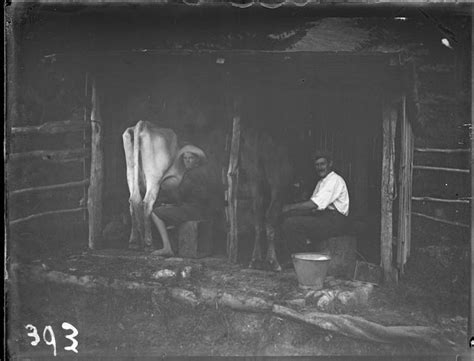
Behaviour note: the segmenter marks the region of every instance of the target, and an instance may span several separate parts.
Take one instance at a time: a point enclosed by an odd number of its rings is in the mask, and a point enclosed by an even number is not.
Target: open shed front
[[[10,353],[24,356],[53,355],[52,345],[42,341],[35,347],[25,325],[35,325],[40,336],[46,325],[55,330],[58,356],[75,356],[65,348],[64,321],[78,329],[79,357],[103,355],[119,357],[151,355],[334,355],[349,354],[392,355],[454,353],[465,352],[469,271],[466,257],[439,254],[440,247],[429,248],[425,265],[412,256],[404,282],[374,285],[327,276],[322,291],[302,289],[292,267],[276,273],[247,269],[253,243],[252,206],[244,153],[240,152],[239,179],[236,195],[237,221],[233,225],[238,239],[236,263],[225,257],[231,220],[225,220],[224,211],[234,124],[240,124],[242,143],[253,131],[267,132],[289,147],[298,193],[288,192],[286,202],[312,192],[315,182],[310,156],[315,147],[332,151],[336,170],[346,179],[351,197],[350,217],[358,227],[358,253],[369,261],[382,265],[387,279],[397,278],[410,254],[411,214],[417,214],[426,230],[436,229],[431,222],[438,221],[449,227],[469,228],[457,214],[457,207],[469,205],[470,195],[464,179],[452,181],[459,189],[448,186],[452,178],[470,173],[461,158],[455,169],[449,157],[437,164],[437,155],[469,154],[460,142],[468,137],[464,104],[471,104],[461,80],[469,71],[466,44],[470,44],[471,18],[439,10],[433,13],[457,34],[458,45],[428,11],[393,14],[391,7],[366,18],[362,8],[349,16],[346,10],[312,8],[240,9],[229,6],[112,7],[106,22],[102,7],[27,6],[15,15],[22,20],[13,22],[12,65],[9,69],[11,136],[9,160],[10,276]],[[181,141],[194,143],[207,151],[222,204],[219,222],[215,222],[213,256],[204,258],[160,257],[127,249],[130,226],[122,132],[142,119],[175,129]],[[412,167],[413,133],[416,123],[418,155],[435,154]],[[437,203],[452,205],[452,218],[429,212]],[[78,233],[70,217],[90,232]],[[415,169],[415,192],[411,195],[411,169]],[[448,172],[450,177],[433,177],[431,171]],[[56,243],[48,243],[50,236],[42,228],[51,228]],[[451,48],[439,40],[449,37]],[[437,181],[444,183],[433,193]]]
[[[363,258],[375,263],[380,262],[380,253],[382,200],[394,194],[381,193],[381,181],[388,182],[395,176],[395,127],[387,133],[385,141],[393,145],[385,160],[393,162],[387,172],[382,173],[384,131],[383,126],[390,106],[397,114],[402,98],[401,67],[390,65],[393,58],[385,54],[361,55],[346,53],[218,51],[183,53],[170,51],[157,54],[130,55],[122,57],[103,59],[108,65],[97,74],[97,85],[101,96],[105,151],[104,218],[109,221],[118,211],[127,212],[128,196],[121,133],[139,120],[148,120],[175,130],[181,141],[192,143],[204,149],[209,157],[215,179],[224,185],[219,191],[224,196],[232,130],[232,118],[237,115],[242,121],[242,143],[250,132],[266,131],[288,147],[294,171],[294,182],[300,185],[299,194],[288,192],[286,202],[296,201],[295,197],[307,196],[312,193],[316,181],[310,156],[316,148],[327,150],[333,154],[335,170],[346,179],[351,199],[350,216],[359,227],[358,248]],[[238,235],[239,233],[238,262],[248,263],[253,243],[253,227],[252,202],[248,188],[245,159],[244,154],[240,165]],[[225,250],[225,221],[221,218],[214,242],[214,250],[218,252]],[[392,222],[391,215],[384,213],[390,220],[384,219],[385,227]]]

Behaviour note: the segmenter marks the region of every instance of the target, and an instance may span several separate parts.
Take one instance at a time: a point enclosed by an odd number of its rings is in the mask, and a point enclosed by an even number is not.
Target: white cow
[[[181,160],[182,154],[186,152],[195,153],[204,158],[204,152],[199,148],[192,145],[186,145],[180,148],[178,146],[177,134],[171,129],[159,127],[147,121],[138,121],[134,127],[127,128],[123,134],[123,142],[126,160],[127,172],[127,181],[130,193],[129,201],[132,227],[129,242],[130,248],[152,248],[151,213],[160,189],[171,191],[177,187],[181,181],[184,171],[184,167]]]

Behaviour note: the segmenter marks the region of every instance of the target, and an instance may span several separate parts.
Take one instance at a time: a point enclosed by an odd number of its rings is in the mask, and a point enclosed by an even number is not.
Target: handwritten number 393
[[[72,325],[66,322],[62,322],[62,328],[67,331],[71,331],[72,332],[64,337],[71,341],[71,345],[63,348],[67,351],[72,351],[78,354],[77,348],[78,342],[75,338],[78,334],[77,329]],[[46,345],[49,345],[53,347],[53,355],[56,356],[56,342],[54,333],[52,327],[48,325],[44,327],[43,334],[43,339]],[[24,327],[30,331],[27,335],[35,340],[30,342],[32,346],[37,346],[41,339],[35,326],[29,324]],[[47,334],[50,336],[47,339]]]

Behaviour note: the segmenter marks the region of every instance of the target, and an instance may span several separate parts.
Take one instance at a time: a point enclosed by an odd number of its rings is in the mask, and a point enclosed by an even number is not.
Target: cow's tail
[[[140,134],[143,127],[143,121],[139,120],[134,128],[133,157],[134,170],[133,173],[133,179],[134,189],[139,191],[139,185],[140,165],[140,161],[139,163],[140,155]]]
[[[133,173],[133,177],[134,191],[137,192],[134,196],[140,198],[140,201],[135,203],[134,215],[135,217],[135,223],[138,229],[138,231],[142,239],[144,235],[144,212],[142,203],[141,199],[140,188],[140,183],[139,179],[140,175],[140,152],[141,144],[140,134],[144,125],[144,121],[139,120],[134,128],[133,156],[133,162],[134,166]]]

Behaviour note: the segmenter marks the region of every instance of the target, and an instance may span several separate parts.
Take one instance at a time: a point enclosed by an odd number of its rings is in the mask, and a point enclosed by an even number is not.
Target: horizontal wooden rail
[[[31,192],[45,191],[63,189],[78,187],[83,186],[87,186],[89,183],[89,179],[84,179],[84,180],[58,184],[44,186],[40,186],[27,188],[11,191],[8,193],[11,197],[12,196],[23,194]]]
[[[417,166],[413,166],[413,169],[425,170],[442,171],[452,172],[463,173],[467,173],[467,175],[470,171],[469,169],[451,168],[443,167],[427,166],[415,165]]]
[[[470,226],[466,224],[458,222],[452,221],[447,220],[431,216],[416,212],[412,212],[412,214],[417,216],[435,221],[446,224],[463,227],[465,228],[469,228]]]
[[[80,121],[75,121],[68,120],[64,121],[48,122],[38,126],[13,127],[10,134],[15,135],[41,134],[56,134],[68,132],[82,131],[85,127],[84,122]]]
[[[28,152],[18,153],[13,153],[9,155],[8,159],[14,161],[19,160],[32,159],[37,158],[48,161],[65,162],[73,161],[82,159],[90,155],[90,151],[83,148],[75,148],[77,149],[61,150],[37,150]]]
[[[470,149],[463,148],[453,149],[449,149],[429,148],[415,148],[416,153],[417,152],[428,153],[426,152],[440,153],[444,153],[448,154],[455,153],[469,153],[470,151]]]
[[[26,217],[20,218],[13,220],[9,221],[9,225],[15,225],[23,222],[42,217],[48,215],[58,214],[71,213],[82,211],[88,209],[85,207],[78,207],[80,208],[68,209],[56,210],[52,211],[48,211],[40,213],[30,215]]]
[[[471,202],[467,199],[447,199],[431,197],[417,197],[413,196],[412,199],[414,201],[425,201],[432,202],[451,203],[459,203],[468,204]]]

